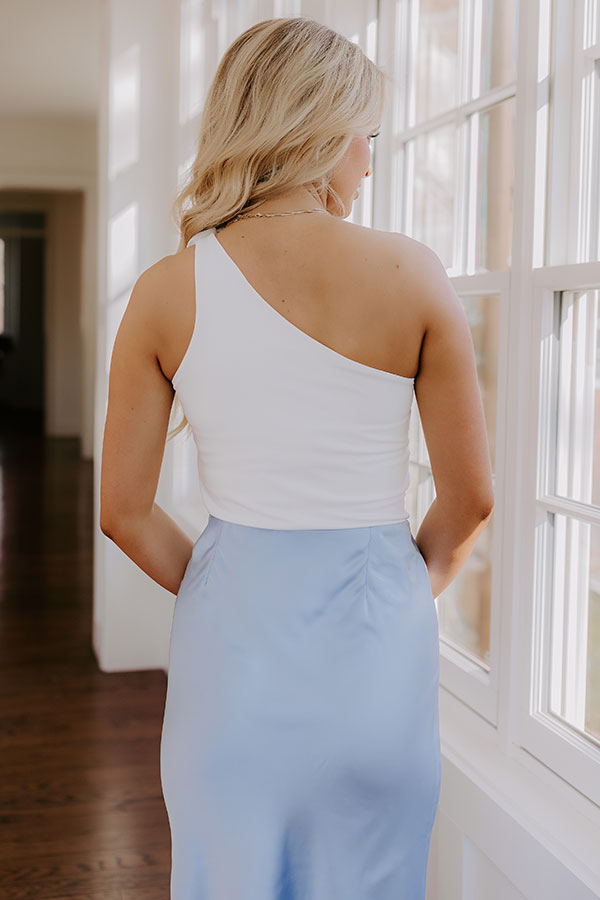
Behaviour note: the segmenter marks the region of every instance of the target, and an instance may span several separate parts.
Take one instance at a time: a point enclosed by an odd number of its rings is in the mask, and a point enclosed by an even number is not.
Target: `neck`
[[[267,199],[258,205],[253,211],[264,213],[274,213],[321,208],[326,210],[325,204],[321,199],[315,189],[302,186],[302,187],[291,189],[272,198]]]

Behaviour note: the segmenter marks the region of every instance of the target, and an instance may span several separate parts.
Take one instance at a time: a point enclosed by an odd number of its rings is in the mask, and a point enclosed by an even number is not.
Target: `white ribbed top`
[[[197,449],[201,492],[208,512],[226,521],[259,527],[287,529],[338,528],[392,523],[406,519],[405,494],[409,484],[408,437],[414,379],[381,370],[346,357],[307,334],[282,316],[254,289],[216,237],[215,227],[196,234],[187,244],[195,244],[196,315],[192,338],[172,381],[192,429]]]

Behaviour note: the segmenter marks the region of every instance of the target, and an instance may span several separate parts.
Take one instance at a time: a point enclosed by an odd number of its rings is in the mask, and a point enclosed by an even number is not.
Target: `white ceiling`
[[[101,0],[0,0],[0,115],[93,115],[97,113],[99,82]]]

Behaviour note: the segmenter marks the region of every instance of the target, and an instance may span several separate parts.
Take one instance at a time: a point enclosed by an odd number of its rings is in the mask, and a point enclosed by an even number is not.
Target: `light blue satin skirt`
[[[195,545],[175,602],[160,758],[162,788],[172,834],[171,900],[424,900],[430,839],[439,800],[441,773],[438,703],[439,665],[438,620],[426,565],[406,521],[391,524],[337,529],[281,530],[234,524],[212,516]]]

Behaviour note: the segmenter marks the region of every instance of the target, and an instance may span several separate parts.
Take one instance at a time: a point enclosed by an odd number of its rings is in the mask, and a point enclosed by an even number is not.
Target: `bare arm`
[[[436,495],[421,524],[415,538],[427,565],[434,597],[441,593],[463,568],[492,513],[494,501],[490,455],[471,332],[463,307],[451,284],[441,261],[433,251],[421,244],[424,277],[422,299],[427,322],[415,384],[415,393],[433,474]]]
[[[192,550],[193,542],[168,514],[154,502],[164,451],[169,419],[174,393],[172,386],[161,370],[156,351],[160,324],[158,316],[160,283],[156,264],[141,275],[136,282],[116,337],[111,363],[108,406],[102,454],[100,527],[138,566],[160,585],[176,595]]]

